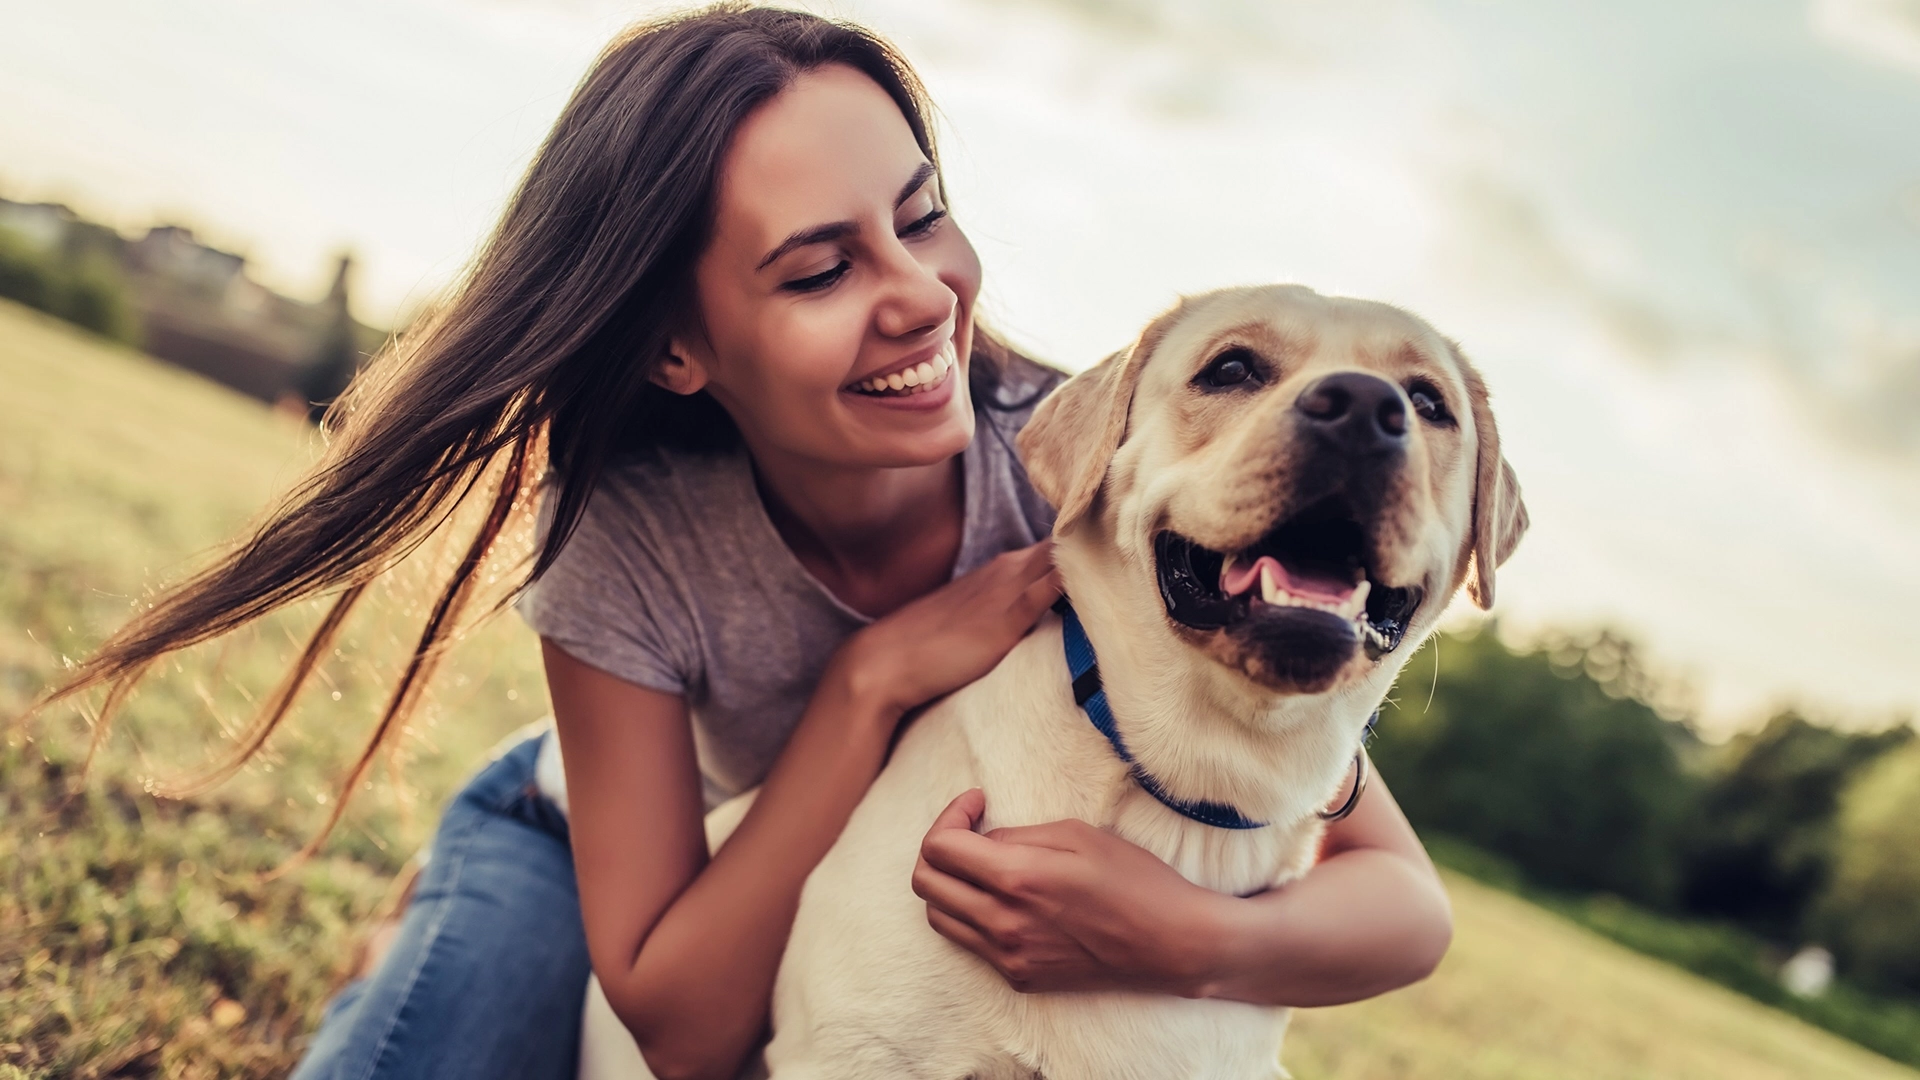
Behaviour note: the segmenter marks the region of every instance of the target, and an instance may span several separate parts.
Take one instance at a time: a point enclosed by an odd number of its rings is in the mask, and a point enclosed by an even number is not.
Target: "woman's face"
[[[897,467],[937,463],[966,448],[974,428],[966,377],[981,270],[976,254],[955,223],[946,218],[942,191],[898,106],[875,82],[845,65],[829,65],[799,76],[790,87],[749,115],[736,132],[723,164],[713,239],[694,269],[702,329],[678,337],[659,381],[680,393],[706,388],[734,418],[756,455],[776,453],[839,467]]]

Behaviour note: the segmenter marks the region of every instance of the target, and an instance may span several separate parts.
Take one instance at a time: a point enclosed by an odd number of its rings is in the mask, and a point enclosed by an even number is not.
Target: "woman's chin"
[[[905,417],[894,423],[869,422],[858,441],[865,447],[860,456],[867,465],[884,468],[905,468],[934,465],[948,460],[967,449],[974,434],[975,420],[970,403],[963,394],[953,406],[935,413],[916,413],[910,421]]]

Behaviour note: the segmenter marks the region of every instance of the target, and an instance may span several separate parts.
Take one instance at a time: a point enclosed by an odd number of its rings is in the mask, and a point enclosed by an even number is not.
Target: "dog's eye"
[[[1257,378],[1256,359],[1247,349],[1234,348],[1221,353],[1194,380],[1203,387],[1213,389],[1224,389],[1245,384]]]
[[[1433,423],[1447,423],[1453,420],[1438,389],[1424,380],[1417,380],[1409,388],[1408,393],[1415,412],[1422,418]]]

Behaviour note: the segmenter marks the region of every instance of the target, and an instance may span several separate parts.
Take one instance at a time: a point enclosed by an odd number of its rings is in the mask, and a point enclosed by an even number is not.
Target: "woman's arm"
[[[633,1033],[651,1069],[659,1078],[732,1077],[765,1028],[772,984],[805,877],[828,849],[883,763],[895,726],[909,709],[985,674],[1025,632],[1056,596],[1047,544],[1012,553],[899,610],[852,637],[836,655],[746,818],[711,861],[704,847],[700,787],[686,707],[681,698],[637,687],[582,663],[547,642],[544,651],[567,777],[572,842],[590,955],[611,1005]]]
[[[979,791],[969,792],[949,806],[927,836],[913,880],[935,930],[982,956],[1022,991],[1128,988],[1196,997],[1222,997],[1268,1005],[1319,1006],[1352,1002],[1410,984],[1431,973],[1452,941],[1451,909],[1437,873],[1383,781],[1377,775],[1352,816],[1329,827],[1321,861],[1300,880],[1246,899],[1223,895],[1191,884],[1147,851],[1078,820],[997,830],[983,836],[970,831],[985,807]]]

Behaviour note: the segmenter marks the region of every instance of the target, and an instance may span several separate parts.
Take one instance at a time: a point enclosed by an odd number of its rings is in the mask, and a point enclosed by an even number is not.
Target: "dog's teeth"
[[[1357,618],[1364,612],[1366,602],[1370,592],[1371,581],[1363,579],[1354,590],[1338,613],[1347,618]]]
[[[1227,582],[1235,566],[1237,556],[1230,555],[1225,558],[1220,575],[1219,586],[1222,593],[1227,592]]]
[[[1273,570],[1272,566],[1263,564],[1260,568],[1262,599],[1269,604],[1277,603],[1282,594]]]

